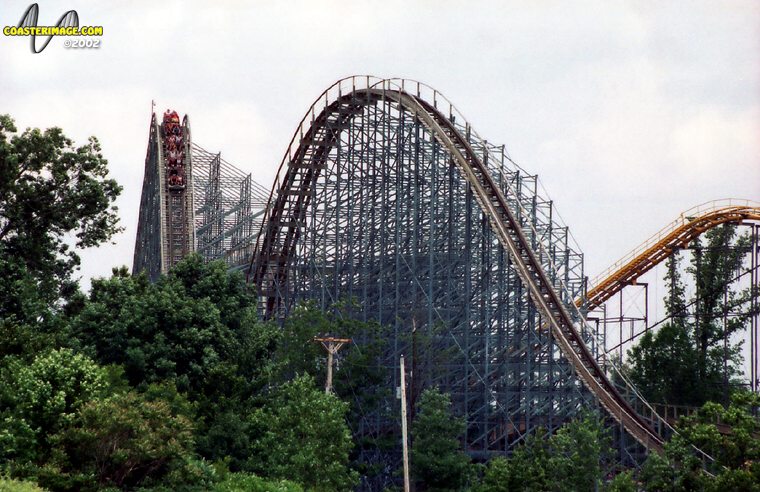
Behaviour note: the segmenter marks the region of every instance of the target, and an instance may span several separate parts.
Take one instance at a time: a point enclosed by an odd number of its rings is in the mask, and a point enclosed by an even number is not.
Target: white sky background
[[[158,112],[170,107],[190,115],[194,141],[254,175],[268,189],[294,129],[311,102],[336,79],[355,74],[413,78],[427,82],[454,102],[484,139],[505,144],[512,158],[539,177],[586,255],[586,273],[595,275],[689,207],[718,197],[760,198],[760,5],[757,1],[525,2],[446,1],[222,2],[138,1],[122,2],[40,1],[39,25],[53,25],[65,10],[77,9],[81,25],[104,26],[101,49],[64,49],[62,39],[54,39],[41,54],[31,54],[28,38],[0,37],[0,112],[12,114],[20,128],[59,126],[80,144],[93,134],[100,139],[112,174],[125,189],[118,203],[125,231],[110,244],[82,253],[82,278],[109,275],[112,266],[131,265],[147,143],[151,99],[156,99]],[[31,0],[0,2],[0,25],[16,25]]]

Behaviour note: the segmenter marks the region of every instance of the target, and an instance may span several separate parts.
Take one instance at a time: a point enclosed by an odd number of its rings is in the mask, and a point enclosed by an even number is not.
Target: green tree
[[[723,225],[710,230],[704,235],[708,245],[703,248],[701,239],[697,238],[691,245],[695,250],[688,272],[693,276],[696,286],[694,317],[694,334],[698,356],[697,367],[701,384],[705,386],[708,393],[704,401],[722,401],[728,405],[731,381],[739,373],[737,368],[740,364],[739,346],[730,343],[730,336],[737,331],[743,330],[753,313],[746,309],[737,309],[748,304],[753,294],[749,289],[740,293],[728,288],[742,264],[744,258],[749,250],[749,235],[736,239],[736,227],[732,225]],[[722,359],[729,360],[724,368]]]
[[[611,492],[636,492],[638,489],[637,485],[633,477],[633,473],[630,471],[624,471],[615,475],[613,479],[608,482],[604,490]]]
[[[94,280],[89,298],[72,323],[71,332],[77,346],[103,364],[123,364],[129,381],[133,385],[173,379],[180,391],[188,391],[192,399],[205,391],[238,391],[249,394],[255,389],[243,380],[251,381],[254,371],[265,380],[254,378],[258,384],[264,384],[271,368],[259,362],[275,348],[279,336],[273,326],[258,324],[252,297],[239,273],[230,273],[223,262],[204,263],[198,255],[191,255],[178,264],[169,274],[150,284],[144,275],[132,276],[123,268],[114,270],[112,278]],[[240,377],[232,382],[227,377],[230,372]],[[246,388],[234,386],[242,383]],[[242,368],[246,374],[238,373]]]
[[[411,467],[414,478],[425,490],[460,490],[466,485],[470,475],[470,459],[462,450],[460,439],[465,430],[465,421],[461,418],[454,418],[451,413],[451,403],[448,395],[440,392],[437,388],[424,390],[420,398],[418,413],[412,425],[412,440]]]
[[[19,258],[4,254],[0,254],[0,276],[3,280],[0,284],[0,320],[14,320],[19,323],[34,323],[47,313],[47,306],[45,300],[39,294],[36,280],[29,272],[23,261]],[[19,351],[5,348],[1,354],[6,355]]]
[[[630,377],[633,384],[649,401],[664,402],[679,405],[690,405],[698,403],[703,399],[703,389],[699,383],[698,358],[691,327],[682,323],[668,322],[656,331],[650,330],[642,336],[636,345],[629,350],[627,363],[630,368]]]
[[[739,344],[731,343],[731,335],[745,328],[748,319],[753,313],[748,308],[752,291],[735,292],[730,285],[747,252],[748,237],[736,238],[735,226],[723,225],[709,231],[703,236],[707,243],[704,247],[700,238],[692,242],[693,255],[690,266],[686,270],[695,289],[695,296],[690,302],[686,302],[684,283],[679,269],[680,255],[676,252],[668,259],[666,279],[668,292],[665,298],[666,313],[669,319],[656,333],[650,331],[641,338],[638,344],[629,351],[630,379],[649,400],[666,403],[697,406],[709,401],[726,401],[738,375],[741,360]]]
[[[340,305],[331,310],[324,311],[313,302],[305,302],[296,306],[283,325],[283,335],[282,342],[278,347],[276,357],[281,365],[280,381],[287,381],[298,375],[308,374],[312,376],[318,384],[324,384],[326,375],[326,364],[324,347],[315,342],[313,337],[329,335],[343,338],[355,336],[358,330],[357,322],[343,315]],[[338,375],[336,370],[334,380],[338,380]]]
[[[13,120],[7,115],[0,115],[0,258],[19,258],[34,279],[43,299],[52,302],[72,292],[70,278],[72,271],[79,265],[79,258],[66,242],[67,237],[73,238],[76,248],[92,247],[109,240],[118,230],[116,208],[113,203],[122,190],[115,181],[107,178],[107,162],[103,156],[97,139],[91,137],[86,145],[75,147],[72,141],[65,136],[60,128],[41,129],[28,129],[19,134]]]
[[[123,269],[114,272],[113,278],[93,281],[89,301],[72,324],[73,335],[86,353],[90,354],[103,364],[120,364],[124,366],[127,378],[132,385],[157,382],[169,379],[175,380],[180,391],[201,392],[209,368],[216,365],[233,343],[231,330],[221,323],[219,309],[207,298],[195,299],[187,295],[183,285],[172,277],[161,278],[156,284],[150,284],[144,276],[132,277]]]
[[[731,403],[728,407],[712,402],[706,403],[697,413],[681,419],[678,426],[679,434],[674,435],[666,445],[664,455],[653,453],[649,455],[640,473],[640,480],[646,490],[667,491],[682,491],[703,490],[719,492],[729,492],[760,491],[760,419],[753,414],[760,405],[760,397],[747,392],[733,393]],[[693,446],[715,458],[715,462],[706,460]],[[705,465],[715,476],[707,474],[704,469]]]
[[[508,459],[500,455],[489,460],[487,464],[481,481],[474,489],[475,492],[509,492],[510,476],[511,467]]]
[[[183,475],[187,475],[185,467],[193,459],[193,446],[192,425],[186,417],[174,414],[169,403],[160,399],[149,401],[143,396],[131,391],[108,398],[91,401],[80,408],[74,421],[52,438],[55,448],[53,462],[40,470],[40,484],[54,490],[81,490],[86,488],[115,487],[126,489],[147,483],[159,483],[174,470],[181,469]]]
[[[282,334],[274,324],[258,322],[252,296],[239,273],[230,273],[223,262],[204,263],[198,255],[191,255],[155,283],[150,283],[144,275],[132,276],[124,269],[115,270],[112,278],[94,280],[89,297],[71,323],[72,344],[101,363],[123,365],[127,379],[133,387],[144,389],[150,384],[168,381],[195,405],[197,429],[197,449],[205,457],[215,461],[228,456],[232,470],[241,470],[246,460],[250,443],[250,429],[245,417],[252,407],[261,406],[258,395],[278,374],[272,355],[277,349]]]
[[[695,454],[694,450],[687,440],[676,434],[664,447],[664,455],[657,453],[650,453],[642,468],[639,478],[646,491],[676,492],[701,491],[709,487],[711,481],[710,476],[705,473],[702,462]]]
[[[251,459],[250,468],[265,477],[293,480],[310,489],[321,491],[351,490],[358,480],[358,474],[349,468],[349,454],[352,447],[351,434],[345,422],[348,405],[333,395],[320,390],[310,376],[300,376],[276,389],[263,408],[255,410],[251,417],[252,424],[261,435],[256,441]]]
[[[604,461],[610,454],[609,439],[603,427],[602,422],[591,414],[586,414],[569,422],[558,430],[550,439],[551,454],[549,458],[547,467],[552,484],[552,490],[571,490],[578,491],[595,490],[599,486],[602,473],[602,465]]]
[[[696,414],[683,418],[679,424],[679,431],[686,440],[716,459],[718,467],[720,483],[725,483],[723,490],[732,490],[729,483],[739,483],[743,480],[760,484],[760,419],[756,415],[756,411],[760,404],[760,396],[747,392],[737,392],[732,395],[731,404],[727,407],[711,402],[706,403]]]
[[[14,356],[28,362],[41,353],[53,348],[61,346],[65,338],[62,333],[64,324],[62,318],[51,305],[50,297],[45,297],[39,286],[39,282],[29,271],[22,258],[3,254],[0,245],[0,309],[0,357]]]
[[[39,355],[28,365],[16,359],[8,365],[0,383],[0,400],[2,404],[0,427],[0,451],[2,458],[40,462],[47,458],[50,447],[50,436],[63,428],[73,420],[78,409],[107,390],[107,373],[90,359],[67,349],[58,349]]]
[[[310,374],[320,386],[324,385],[326,373],[326,354],[324,348],[313,340],[317,336],[333,336],[352,339],[352,343],[338,352],[333,369],[333,386],[335,394],[349,405],[347,419],[349,427],[354,433],[355,445],[353,449],[351,466],[369,479],[385,473],[387,467],[382,455],[396,449],[398,442],[393,436],[383,432],[372,434],[357,431],[375,427],[375,418],[393,418],[393,408],[386,403],[392,398],[391,373],[383,364],[388,344],[388,328],[375,322],[357,320],[357,304],[347,301],[337,303],[325,311],[312,302],[305,302],[297,306],[283,323],[282,334],[275,356],[278,382],[285,382],[300,374]]]
[[[646,332],[628,353],[628,361],[631,381],[642,394],[650,401],[684,405],[698,403],[702,398],[702,390],[699,384],[698,358],[692,325],[687,322],[688,315],[685,297],[685,290],[679,269],[680,253],[676,251],[667,259],[665,280],[669,290],[664,299],[666,315],[669,319],[659,330]]]
[[[0,491],[5,492],[45,492],[38,486],[34,482],[25,481],[20,481],[0,476]]]
[[[303,488],[299,485],[293,482],[286,480],[271,481],[246,473],[231,473],[223,480],[214,486],[213,492],[238,492],[242,491],[251,492],[303,492]]]
[[[609,445],[609,437],[600,420],[592,414],[586,414],[565,424],[553,436],[548,436],[546,430],[542,429],[527,437],[525,443],[515,449],[510,459],[494,458],[487,465],[482,480],[475,492],[498,492],[521,491],[529,492],[548,491],[580,491],[596,490],[600,489],[603,466],[609,459],[611,452]],[[621,488],[624,479],[619,480]]]
[[[508,483],[506,490],[511,491],[538,492],[551,490],[552,483],[549,474],[548,463],[551,452],[549,444],[549,437],[545,429],[541,428],[534,433],[528,436],[523,444],[515,449],[509,463],[507,471]]]

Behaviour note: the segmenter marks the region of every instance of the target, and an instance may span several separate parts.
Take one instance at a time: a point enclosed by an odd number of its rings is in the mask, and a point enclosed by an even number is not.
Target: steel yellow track
[[[760,221],[760,203],[747,200],[725,199],[706,203],[685,211],[676,219],[631,252],[613,264],[593,281],[585,299],[578,299],[575,304],[591,309],[599,306],[628,285],[635,284],[638,278],[663,261],[675,250],[686,247],[690,242],[703,233],[719,225],[727,223],[737,224],[748,221]]]

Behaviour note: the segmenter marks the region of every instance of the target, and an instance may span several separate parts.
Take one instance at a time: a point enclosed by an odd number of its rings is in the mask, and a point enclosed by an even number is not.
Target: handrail
[[[600,305],[628,284],[634,283],[636,279],[667,258],[675,247],[684,247],[697,236],[710,229],[724,223],[738,223],[749,220],[760,221],[760,203],[751,200],[730,198],[710,201],[696,206],[680,214],[678,218],[671,222],[602,272],[593,280],[585,298],[576,300],[577,305],[582,305],[589,309]]]

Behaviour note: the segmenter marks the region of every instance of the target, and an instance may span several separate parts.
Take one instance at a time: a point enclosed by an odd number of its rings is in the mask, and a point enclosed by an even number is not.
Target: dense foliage
[[[277,389],[264,407],[251,414],[252,426],[263,431],[254,446],[255,452],[251,459],[253,469],[276,478],[294,480],[311,490],[338,491],[351,489],[358,479],[356,472],[348,469],[349,453],[352,447],[351,433],[345,424],[345,416],[349,406],[333,395],[317,389],[311,376],[300,376]]]
[[[349,405],[321,389],[310,375],[297,376],[294,366],[317,373],[317,353],[309,369],[300,352],[291,360],[278,327],[256,320],[252,296],[239,274],[229,273],[223,263],[205,263],[193,255],[155,283],[117,268],[111,278],[94,281],[88,297],[81,299],[78,306],[50,313],[60,334],[38,342],[43,349],[34,355],[20,343],[4,356],[0,384],[2,461],[15,477],[32,478],[50,490],[93,490],[104,487],[135,488],[202,489],[231,481],[255,482],[254,473],[277,480],[292,479],[314,490],[349,490],[357,481],[357,473],[349,468],[352,439],[346,421]],[[302,316],[318,316],[305,309]],[[264,491],[270,482],[260,480]]]
[[[53,302],[61,295],[66,295],[71,288],[71,273],[80,261],[65,239],[71,238],[77,248],[95,246],[108,240],[117,230],[118,217],[113,202],[122,190],[113,179],[107,179],[107,162],[96,139],[92,136],[86,145],[75,147],[59,127],[45,130],[28,129],[19,134],[13,120],[8,115],[0,115],[0,257],[20,260],[14,271],[22,274],[21,277],[4,277],[14,281],[23,277],[21,266],[34,278],[36,287],[46,301]]]
[[[609,439],[600,421],[591,415],[585,415],[563,427],[554,435],[548,436],[544,431],[528,436],[524,444],[517,448],[510,459],[495,458],[490,461],[485,469],[481,484],[475,488],[476,492],[543,491],[587,491],[596,490],[601,484],[604,464],[610,461]]]

